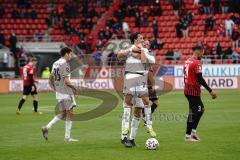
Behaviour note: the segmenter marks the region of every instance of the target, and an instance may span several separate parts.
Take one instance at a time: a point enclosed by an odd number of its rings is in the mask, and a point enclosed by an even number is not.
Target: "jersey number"
[[[60,73],[59,72],[59,68],[54,68],[54,77],[55,81],[60,81],[61,79]]]
[[[185,73],[184,77],[185,81],[187,81],[189,69],[189,64],[187,64],[189,63],[185,64]]]

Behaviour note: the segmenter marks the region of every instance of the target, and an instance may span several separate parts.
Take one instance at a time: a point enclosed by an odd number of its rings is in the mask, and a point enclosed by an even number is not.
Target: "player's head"
[[[200,45],[195,45],[197,46],[193,47],[193,55],[199,60],[201,60],[202,56],[203,58],[204,52],[204,47]]]
[[[37,63],[37,58],[33,57],[30,61],[31,64],[35,66]]]
[[[72,55],[72,49],[69,48],[69,47],[65,47],[61,49],[60,52],[61,57],[62,57],[68,61],[71,59]]]
[[[137,45],[143,43],[144,40],[143,37],[140,33],[136,32],[135,32],[130,35],[130,39],[131,43]]]
[[[148,49],[149,50],[151,48],[151,44],[149,40],[145,40],[143,43],[143,47]]]

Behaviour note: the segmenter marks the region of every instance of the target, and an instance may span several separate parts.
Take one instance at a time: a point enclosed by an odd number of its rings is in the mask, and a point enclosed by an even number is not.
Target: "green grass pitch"
[[[22,111],[22,115],[18,116],[14,113],[18,102],[22,94],[16,94],[0,95],[0,160],[26,160],[30,159],[39,160],[91,160],[112,159],[116,160],[120,159],[125,160],[184,160],[188,159],[199,160],[237,160],[240,156],[240,90],[217,90],[218,99],[212,100],[205,90],[202,97],[206,110],[198,129],[198,133],[201,138],[201,142],[197,143],[187,143],[183,140],[185,129],[186,114],[188,110],[188,105],[186,100],[181,91],[173,91],[160,97],[160,106],[154,116],[154,127],[157,133],[157,138],[161,146],[155,151],[149,151],[145,149],[145,142],[149,136],[140,122],[139,131],[136,139],[137,147],[132,149],[124,148],[120,141],[120,120],[122,109],[120,100],[118,107],[111,112],[98,118],[87,121],[73,123],[72,137],[80,139],[78,143],[66,143],[63,141],[64,135],[64,122],[57,123],[49,132],[49,142],[44,141],[41,134],[41,126],[44,125],[53,118],[53,107],[56,103],[54,93],[39,93],[39,108],[45,113],[42,115],[34,115],[32,112],[32,105],[31,96],[24,105]],[[80,96],[77,102],[79,105],[75,112],[84,112],[95,108],[101,101],[97,99]]]

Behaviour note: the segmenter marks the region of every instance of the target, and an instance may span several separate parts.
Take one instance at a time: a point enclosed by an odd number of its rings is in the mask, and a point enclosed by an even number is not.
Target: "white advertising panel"
[[[240,76],[240,65],[236,65],[232,64],[233,65],[203,65],[202,68],[202,72],[204,77],[229,77]],[[174,67],[174,76],[177,77],[182,77],[183,75],[183,65],[177,65],[175,66]]]
[[[237,89],[238,87],[238,82],[237,77],[206,77],[205,79],[207,83],[211,88],[216,89]],[[176,77],[175,80],[175,89],[183,89],[184,87],[184,81],[183,77]]]

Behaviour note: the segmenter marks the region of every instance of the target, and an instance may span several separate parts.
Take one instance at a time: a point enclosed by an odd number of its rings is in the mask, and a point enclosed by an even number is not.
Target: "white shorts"
[[[134,107],[140,108],[144,108],[145,106],[143,103],[142,99],[137,97],[133,97],[132,102]]]
[[[142,95],[148,94],[147,81],[147,74],[145,75],[129,74],[129,73],[125,75],[124,81],[124,85],[123,92],[125,95],[128,94],[139,97],[144,96]]]
[[[63,111],[70,110],[74,107],[76,107],[76,102],[74,96],[69,97],[71,98],[62,99],[58,99],[58,104],[57,104],[60,111]]]

